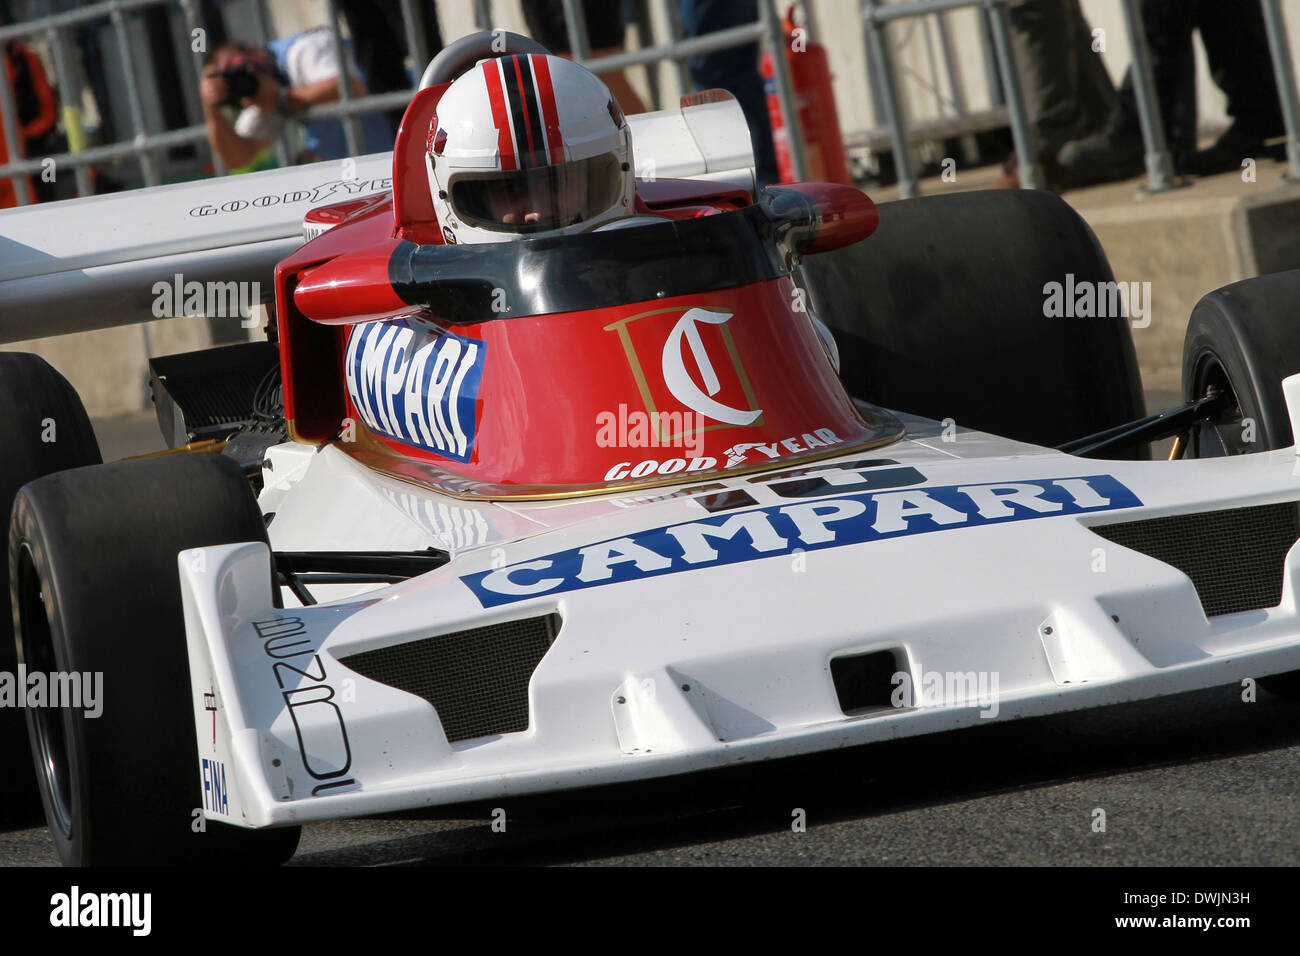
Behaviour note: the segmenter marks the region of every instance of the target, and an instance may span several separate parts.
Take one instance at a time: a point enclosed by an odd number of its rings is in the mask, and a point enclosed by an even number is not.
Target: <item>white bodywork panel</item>
[[[303,243],[302,217],[311,208],[391,189],[391,152],[344,161],[335,161],[23,207],[0,212],[0,343],[151,321],[155,282],[172,283],[177,272],[188,282],[260,281],[264,296],[271,297],[274,265]]]
[[[637,175],[642,178],[671,178],[709,180],[741,187],[755,196],[756,185],[752,144],[747,123],[739,104],[732,98],[693,106],[634,115],[627,118],[632,130]]]
[[[268,551],[258,543],[182,553],[180,562],[201,755],[223,767],[228,801],[210,818],[259,827],[657,776],[1180,692],[1300,668],[1296,597],[1300,558],[1289,552],[1280,607],[1206,619],[1191,580],[1172,567],[1089,532],[1089,524],[1300,500],[1300,470],[1294,450],[1180,463],[1088,460],[906,416],[909,438],[868,454],[920,472],[922,483],[871,493],[876,522],[902,521],[875,539],[841,545],[853,523],[842,458],[800,470],[829,482],[814,498],[785,498],[770,477],[728,477],[722,483],[748,492],[754,502],[709,514],[696,490],[657,489],[644,495],[529,503],[464,502],[370,473],[337,449],[274,448],[261,505],[276,514],[269,531],[276,550],[444,548],[450,564],[399,585],[335,590],[333,601],[308,608],[273,608]],[[449,743],[429,702],[353,672],[339,658],[369,650],[553,612],[563,625],[528,683],[528,730]],[[647,532],[748,514],[759,536],[792,534],[777,512],[796,520],[800,540],[729,564],[708,555],[736,542],[689,536],[699,565],[663,574],[650,552],[611,552],[599,542],[651,541]],[[910,704],[848,715],[840,708],[829,667],[833,656],[888,650],[917,684]],[[906,525],[926,508],[959,492],[981,506],[934,530],[912,534]],[[501,573],[497,584],[552,588],[487,607],[466,579]],[[921,680],[933,674],[981,675],[980,695],[954,699]],[[1032,491],[1068,486],[1073,514],[1056,514]],[[601,583],[599,576],[628,563],[637,572],[620,583]],[[582,562],[565,570],[557,554],[585,546]],[[1140,503],[1117,506],[1116,488],[1127,489]]]

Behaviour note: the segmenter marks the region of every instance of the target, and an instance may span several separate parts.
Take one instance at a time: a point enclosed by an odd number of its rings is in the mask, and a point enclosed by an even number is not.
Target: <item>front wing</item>
[[[1286,552],[1277,607],[1208,617],[1188,576],[1136,550],[1111,545],[1088,527],[1099,522],[1297,501],[1300,495],[1294,450],[1200,463],[1090,462],[1053,454],[927,465],[927,478],[999,482],[1056,467],[1063,478],[1106,470],[1144,504],[1099,514],[1058,515],[848,544],[532,596],[491,607],[466,584],[499,567],[489,548],[467,551],[436,572],[353,599],[305,608],[277,609],[272,603],[270,552],[260,542],[199,549],[179,555],[206,816],[243,826],[262,827],[642,779],[1183,692],[1300,669],[1300,626],[1297,621],[1300,550]],[[506,732],[466,736],[460,715],[379,679],[356,662],[439,635],[486,635],[545,618],[559,621],[558,633],[518,689],[525,723]],[[908,692],[846,713],[831,661],[882,652],[891,654]],[[494,698],[510,680],[493,676],[455,688],[457,708],[506,705]],[[515,543],[518,568],[546,568],[540,556],[556,550],[543,535]],[[614,536],[647,519],[630,511]],[[950,675],[968,675],[964,691],[954,694]],[[536,575],[516,573],[513,582],[535,587]]]

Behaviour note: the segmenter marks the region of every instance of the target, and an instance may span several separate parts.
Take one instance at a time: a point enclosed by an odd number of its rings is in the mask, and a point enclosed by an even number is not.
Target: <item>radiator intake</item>
[[[529,724],[528,685],[533,673],[554,640],[561,624],[558,615],[553,614],[464,630],[346,656],[339,659],[347,667],[368,678],[426,699],[435,708],[449,742],[527,730]]]
[[[1220,510],[1093,526],[1089,530],[1110,541],[1153,558],[1180,570],[1191,579],[1207,617],[1275,607],[1281,602],[1285,556],[1300,535],[1300,503],[1285,503]]]

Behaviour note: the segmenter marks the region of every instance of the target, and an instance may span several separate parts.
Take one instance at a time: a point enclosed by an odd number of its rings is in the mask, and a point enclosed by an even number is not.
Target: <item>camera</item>
[[[256,96],[260,83],[259,75],[250,63],[240,63],[227,69],[219,75],[225,80],[227,87],[227,95],[224,101],[224,105],[238,108],[244,98]]]

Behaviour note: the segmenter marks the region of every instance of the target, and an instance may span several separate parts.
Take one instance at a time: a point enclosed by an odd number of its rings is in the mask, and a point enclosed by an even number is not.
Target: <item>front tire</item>
[[[1300,370],[1300,327],[1294,319],[1295,303],[1300,296],[1300,270],[1254,277],[1226,286],[1204,295],[1193,311],[1185,337],[1183,356],[1183,391],[1186,402],[1202,398],[1214,390],[1225,396],[1224,408],[1214,416],[1197,422],[1189,433],[1186,457],[1209,458],[1288,448],[1294,441],[1281,381]],[[1300,700],[1300,670],[1260,679],[1261,687],[1280,696]]]
[[[74,675],[89,689],[100,679],[99,716],[87,707],[27,707],[28,724],[47,821],[61,859],[67,865],[212,864],[275,865],[291,857],[296,847],[300,828],[251,831],[210,822],[202,832],[194,832],[195,811],[201,807],[195,731],[177,560],[179,550],[267,539],[263,520],[244,477],[233,460],[212,454],[180,454],[62,472],[29,484],[16,495],[9,541],[10,590],[16,613],[19,661],[30,671]]]
[[[72,468],[101,463],[100,451],[85,409],[73,386],[39,355],[0,352],[0,526],[7,527],[15,497],[22,486],[42,476]],[[31,766],[24,716],[20,707],[0,707],[0,765],[6,769],[0,788],[0,819],[25,824],[40,818],[41,804],[34,776],[26,769]],[[6,562],[0,561],[0,673],[16,675],[17,660]]]
[[[1300,270],[1252,278],[1225,286],[1203,296],[1193,311],[1185,337],[1183,356],[1183,397],[1189,401],[1205,396],[1214,387],[1227,395],[1227,408],[1213,419],[1203,420],[1192,432],[1189,450],[1190,457],[1212,457],[1285,448],[1293,443],[1288,412],[1281,387],[1283,378],[1300,371],[1300,326],[1294,318],[1295,303],[1300,294]]]

